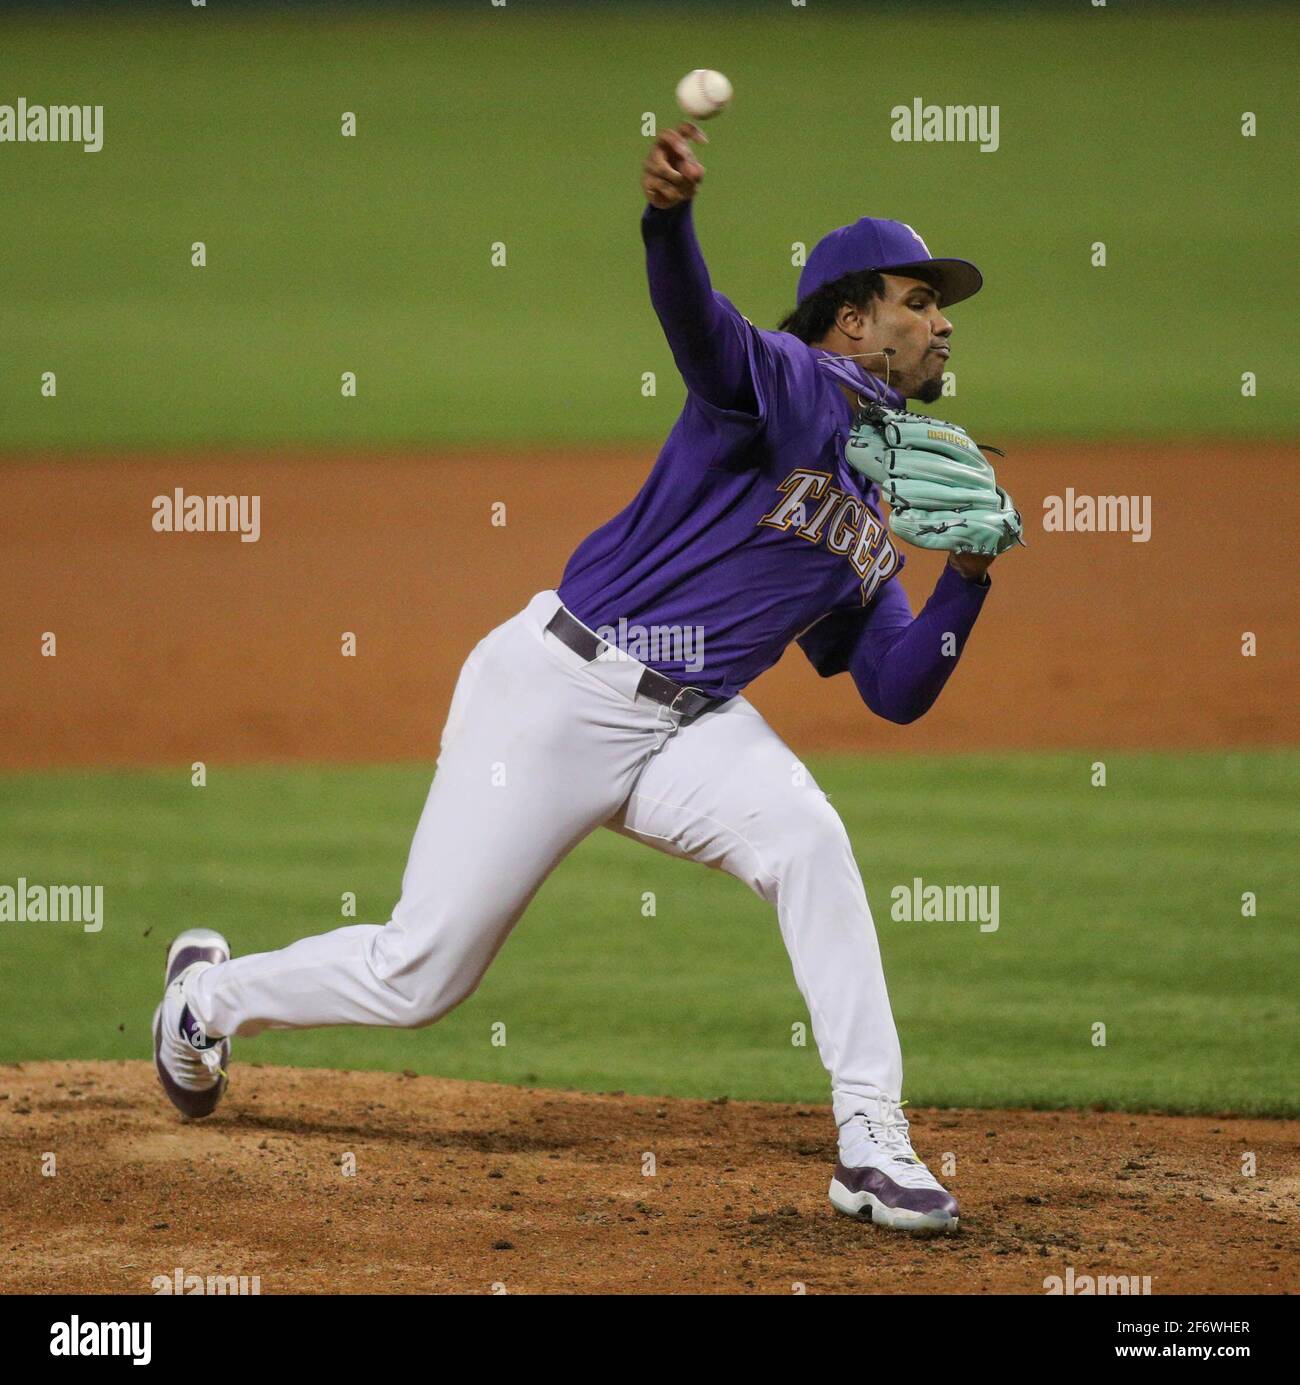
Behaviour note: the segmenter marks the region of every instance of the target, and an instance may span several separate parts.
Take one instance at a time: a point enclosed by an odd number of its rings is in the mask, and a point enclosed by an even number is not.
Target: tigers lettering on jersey
[[[860,497],[831,484],[831,473],[798,467],[777,486],[784,498],[757,523],[784,532],[793,529],[798,536],[833,553],[846,557],[863,583],[863,605],[869,601],[883,581],[899,567],[898,556],[880,521]]]

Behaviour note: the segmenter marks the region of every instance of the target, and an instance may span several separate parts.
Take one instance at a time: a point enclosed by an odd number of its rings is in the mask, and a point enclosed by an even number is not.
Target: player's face
[[[952,325],[940,311],[938,295],[932,287],[920,280],[885,274],[885,298],[873,301],[875,349],[893,348],[894,354],[889,361],[889,380],[903,395],[928,403],[941,397],[943,372],[947,369]]]

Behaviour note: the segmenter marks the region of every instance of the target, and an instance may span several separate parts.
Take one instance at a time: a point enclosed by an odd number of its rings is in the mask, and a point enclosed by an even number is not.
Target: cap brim
[[[932,285],[941,294],[941,304],[946,307],[969,298],[979,291],[983,284],[982,274],[972,263],[958,259],[932,259],[923,261],[875,267],[878,272],[914,277]]]

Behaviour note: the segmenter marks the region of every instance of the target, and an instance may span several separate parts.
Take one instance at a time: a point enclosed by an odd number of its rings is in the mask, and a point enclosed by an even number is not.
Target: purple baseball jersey
[[[762,331],[745,321],[725,298],[717,296],[744,335],[757,407],[751,412],[722,409],[691,393],[641,491],[627,508],[589,536],[570,558],[558,592],[566,607],[592,629],[627,633],[693,627],[699,644],[660,639],[659,658],[643,660],[673,679],[719,696],[731,696],[777,661],[792,640],[829,612],[842,608],[861,611],[903,561],[889,537],[877,503],[878,488],[846,463],[843,455],[853,410],[835,378],[817,366],[819,353],[789,334]]]
[[[653,301],[688,389],[685,405],[641,490],[626,508],[582,542],[571,557],[557,591],[566,607],[589,628],[668,677],[718,697],[731,697],[777,661],[795,638],[823,675],[849,669],[860,644],[877,663],[913,619],[905,595],[890,580],[904,565],[880,512],[877,487],[845,462],[844,451],[853,411],[840,380],[901,409],[906,401],[848,359],[807,345],[793,335],[758,329],[709,283],[686,205],[664,213],[648,208],[642,222]],[[958,586],[941,583],[945,604],[967,602],[972,622],[984,589],[952,574]]]

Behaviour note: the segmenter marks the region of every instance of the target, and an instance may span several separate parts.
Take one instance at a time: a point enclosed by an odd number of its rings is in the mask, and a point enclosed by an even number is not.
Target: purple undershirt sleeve
[[[956,666],[991,585],[969,581],[947,565],[920,614],[913,619],[906,594],[897,582],[888,582],[872,606],[849,657],[848,668],[865,703],[875,714],[902,725],[916,720],[932,706]]]
[[[690,201],[664,211],[647,205],[640,224],[646,251],[650,296],[675,361],[688,390],[716,408],[754,414],[760,413],[747,346],[748,324],[729,302],[714,292],[693,225]]]
[[[932,706],[953,671],[981,609],[991,584],[970,582],[947,565],[920,615],[913,617],[906,593],[895,579],[886,583],[866,611],[834,611],[798,638],[799,645],[823,678],[849,671],[864,702],[877,715],[902,725],[918,719]],[[945,635],[954,637],[947,643],[953,652],[945,653]]]

